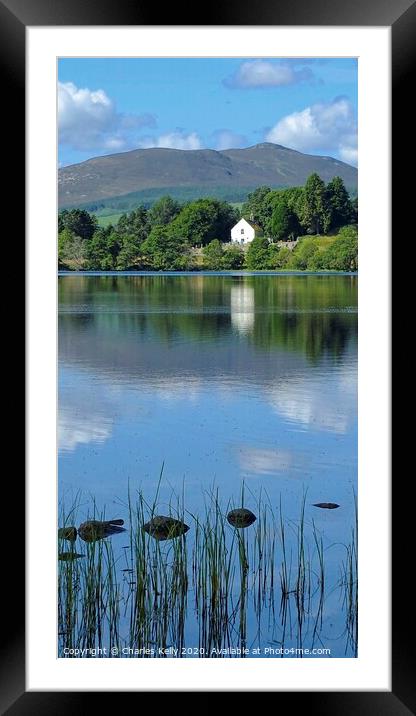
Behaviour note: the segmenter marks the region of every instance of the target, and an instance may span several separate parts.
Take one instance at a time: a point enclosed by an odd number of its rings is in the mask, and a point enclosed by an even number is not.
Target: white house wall
[[[241,219],[231,230],[231,242],[236,243],[243,245],[252,242],[255,237],[255,230],[245,219]]]

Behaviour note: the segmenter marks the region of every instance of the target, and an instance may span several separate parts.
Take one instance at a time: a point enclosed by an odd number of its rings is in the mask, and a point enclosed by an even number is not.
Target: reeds
[[[179,498],[173,491],[169,503],[161,503],[159,493],[161,474],[155,497],[148,502],[142,491],[128,497],[128,530],[124,535],[124,543],[104,539],[81,545],[85,557],[59,563],[58,592],[59,656],[90,655],[94,649],[103,651],[102,656],[182,656],[217,657],[239,648],[238,655],[243,656],[252,648],[277,643],[283,645],[288,641],[301,651],[306,641],[312,646],[318,641],[325,619],[325,599],[327,584],[324,542],[315,522],[307,519],[306,492],[302,498],[298,519],[287,520],[281,498],[278,505],[273,505],[267,494],[261,491],[257,497],[243,485],[237,504],[221,502],[218,487],[204,494],[204,508],[198,515],[186,511],[183,491]],[[357,524],[351,530],[351,542],[346,548],[346,559],[341,566],[342,578],[340,584],[346,616],[346,651],[355,653],[357,641]],[[163,514],[189,524],[190,531],[176,538],[160,541],[144,531],[143,526],[157,514]],[[258,518],[254,524],[244,529],[231,526],[227,521],[227,512],[248,502]],[[75,524],[73,508],[67,515],[61,510],[60,525]],[[104,514],[98,515],[93,505],[94,519],[106,519]]]
[[[340,583],[343,590],[343,606],[345,611],[346,649],[350,648],[353,650],[354,656],[358,656],[358,515],[357,498],[354,491],[354,501],[355,521],[351,531],[350,542],[345,546],[346,552],[346,558],[342,565],[341,570],[342,574]]]

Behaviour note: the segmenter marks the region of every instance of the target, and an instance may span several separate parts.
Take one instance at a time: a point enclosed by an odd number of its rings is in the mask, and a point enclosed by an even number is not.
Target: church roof
[[[261,227],[257,224],[256,223],[249,220],[244,217],[239,218],[241,219],[233,226],[236,226],[243,220],[250,226],[254,229],[256,233],[262,231]]]

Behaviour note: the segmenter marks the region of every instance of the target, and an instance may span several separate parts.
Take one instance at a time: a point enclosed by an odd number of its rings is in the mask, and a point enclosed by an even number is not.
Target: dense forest
[[[335,177],[327,184],[316,174],[312,174],[303,187],[275,190],[268,187],[259,187],[249,194],[245,203],[239,209],[227,202],[212,198],[203,198],[183,204],[168,196],[162,197],[150,208],[140,206],[119,218],[116,224],[100,227],[96,216],[83,209],[62,210],[58,217],[58,265],[60,269],[109,271],[114,270],[229,270],[236,269],[259,270],[328,270],[355,271],[358,267],[358,201],[350,197],[341,178]],[[257,226],[256,237],[246,250],[230,242],[230,229],[242,216]]]

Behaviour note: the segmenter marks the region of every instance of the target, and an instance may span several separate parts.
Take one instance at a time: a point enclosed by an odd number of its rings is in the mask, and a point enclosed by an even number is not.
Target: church
[[[231,242],[236,243],[241,245],[245,245],[251,243],[255,237],[260,233],[260,229],[257,225],[242,218],[239,222],[232,227],[231,232]]]

